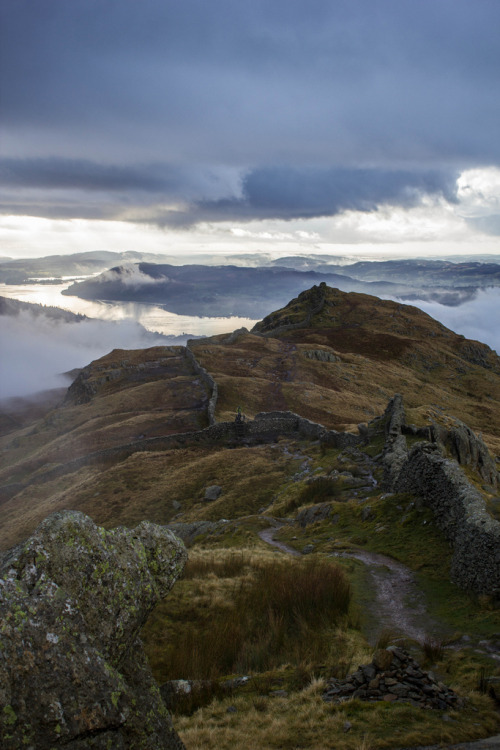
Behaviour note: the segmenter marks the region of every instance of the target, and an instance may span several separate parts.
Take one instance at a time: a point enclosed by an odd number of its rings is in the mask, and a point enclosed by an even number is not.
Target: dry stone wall
[[[216,423],[215,414],[218,397],[218,387],[216,381],[198,361],[190,348],[190,341],[188,341],[186,348],[186,355],[191,362],[195,371],[201,378],[211,393],[208,404],[207,409],[209,423],[210,427]]]
[[[108,461],[120,461],[137,452],[167,450],[172,448],[238,442],[250,442],[256,444],[286,436],[293,438],[299,437],[324,441],[334,447],[342,448],[358,445],[362,442],[361,437],[352,433],[328,431],[321,425],[314,423],[291,412],[259,413],[254,420],[249,420],[242,423],[230,422],[218,422],[202,430],[144,439],[112,448],[94,452],[68,462],[63,465],[53,467],[38,475],[38,481],[48,481],[70,472],[76,471],[83,466],[96,464]],[[25,485],[16,485],[16,490],[20,491]],[[9,488],[3,487],[4,492]]]
[[[414,446],[402,468],[393,488],[397,491],[415,493],[434,511],[435,521],[453,547],[451,579],[464,589],[500,597],[500,523],[488,515],[483,497],[466,478],[459,466],[453,461],[443,457],[437,445],[426,443]]]
[[[416,494],[422,502],[433,510],[436,524],[443,532],[453,549],[451,579],[464,589],[500,598],[500,524],[487,512],[485,502],[481,494],[468,480],[456,460],[448,459],[444,454],[445,443],[448,438],[462,449],[455,451],[456,458],[477,469],[483,469],[483,475],[488,477],[492,486],[496,486],[497,476],[496,467],[484,444],[466,425],[454,419],[452,428],[438,430],[436,425],[417,429],[406,424],[402,398],[397,394],[389,403],[385,413],[386,423],[386,442],[383,456],[385,489]],[[405,434],[427,437],[436,442],[421,441],[408,453]]]

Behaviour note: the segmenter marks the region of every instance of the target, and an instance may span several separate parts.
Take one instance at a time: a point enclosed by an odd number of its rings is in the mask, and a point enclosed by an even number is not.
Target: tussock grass
[[[252,559],[249,553],[242,550],[230,551],[229,554],[217,555],[214,551],[210,554],[197,555],[189,558],[183,572],[183,579],[191,579],[204,577],[210,574],[220,578],[231,578],[242,574],[245,568],[251,565]]]
[[[298,498],[299,505],[305,505],[309,503],[318,503],[334,497],[338,497],[342,489],[342,485],[338,480],[331,477],[324,476],[320,476],[309,482],[304,486]]]
[[[429,638],[425,640],[422,644],[422,648],[426,663],[433,664],[442,660],[444,653],[444,645],[442,641],[437,641]]]
[[[275,556],[245,554],[226,554],[220,558],[195,559],[188,567],[187,576],[177,584],[164,609],[161,605],[152,616],[143,632],[146,648],[156,676],[160,682],[170,679],[214,679],[228,674],[266,671],[287,663],[299,665],[307,672],[311,665],[332,662],[331,672],[345,672],[344,653],[339,651],[340,660],[333,652],[335,627],[348,622],[351,593],[349,581],[339,565],[330,561],[309,559],[283,561]]]

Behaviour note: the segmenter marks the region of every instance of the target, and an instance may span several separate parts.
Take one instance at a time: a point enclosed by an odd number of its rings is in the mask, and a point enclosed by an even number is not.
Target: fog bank
[[[418,300],[412,303],[455,332],[463,335],[467,338],[480,341],[487,344],[500,355],[500,288],[489,288],[478,292],[476,297],[456,307],[452,307],[433,302]]]
[[[147,331],[137,322],[128,320],[117,322],[91,320],[74,323],[51,320],[43,315],[34,315],[28,312],[22,312],[16,316],[0,316],[0,347],[2,354],[0,365],[0,398],[23,396],[43,390],[69,385],[69,381],[62,373],[84,366],[115,348],[136,349],[164,345],[184,343],[185,339],[164,336]]]

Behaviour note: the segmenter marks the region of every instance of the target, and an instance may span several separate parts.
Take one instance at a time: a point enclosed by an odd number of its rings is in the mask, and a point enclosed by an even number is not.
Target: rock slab
[[[144,654],[138,632],[156,603],[165,597],[184,567],[187,555],[184,545],[167,529],[144,521],[133,530],[120,528],[107,531],[95,525],[89,517],[74,511],[62,511],[46,518],[27,541],[6,553],[0,563],[0,745],[5,750],[24,748],[42,750],[64,746],[73,750],[96,749],[181,750],[184,746],[176,733]]]

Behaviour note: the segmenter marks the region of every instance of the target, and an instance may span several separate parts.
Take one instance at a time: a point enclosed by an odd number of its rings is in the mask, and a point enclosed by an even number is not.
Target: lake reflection
[[[176,335],[185,334],[209,336],[220,333],[229,332],[242,327],[252,328],[256,320],[238,317],[203,317],[180,315],[166,311],[157,306],[137,303],[101,302],[90,301],[71,296],[63,296],[61,292],[69,287],[74,281],[68,281],[62,284],[38,284],[12,285],[0,284],[0,296],[16,299],[27,302],[57,307],[94,318],[111,321],[136,320],[148,330],[166,335]]]

